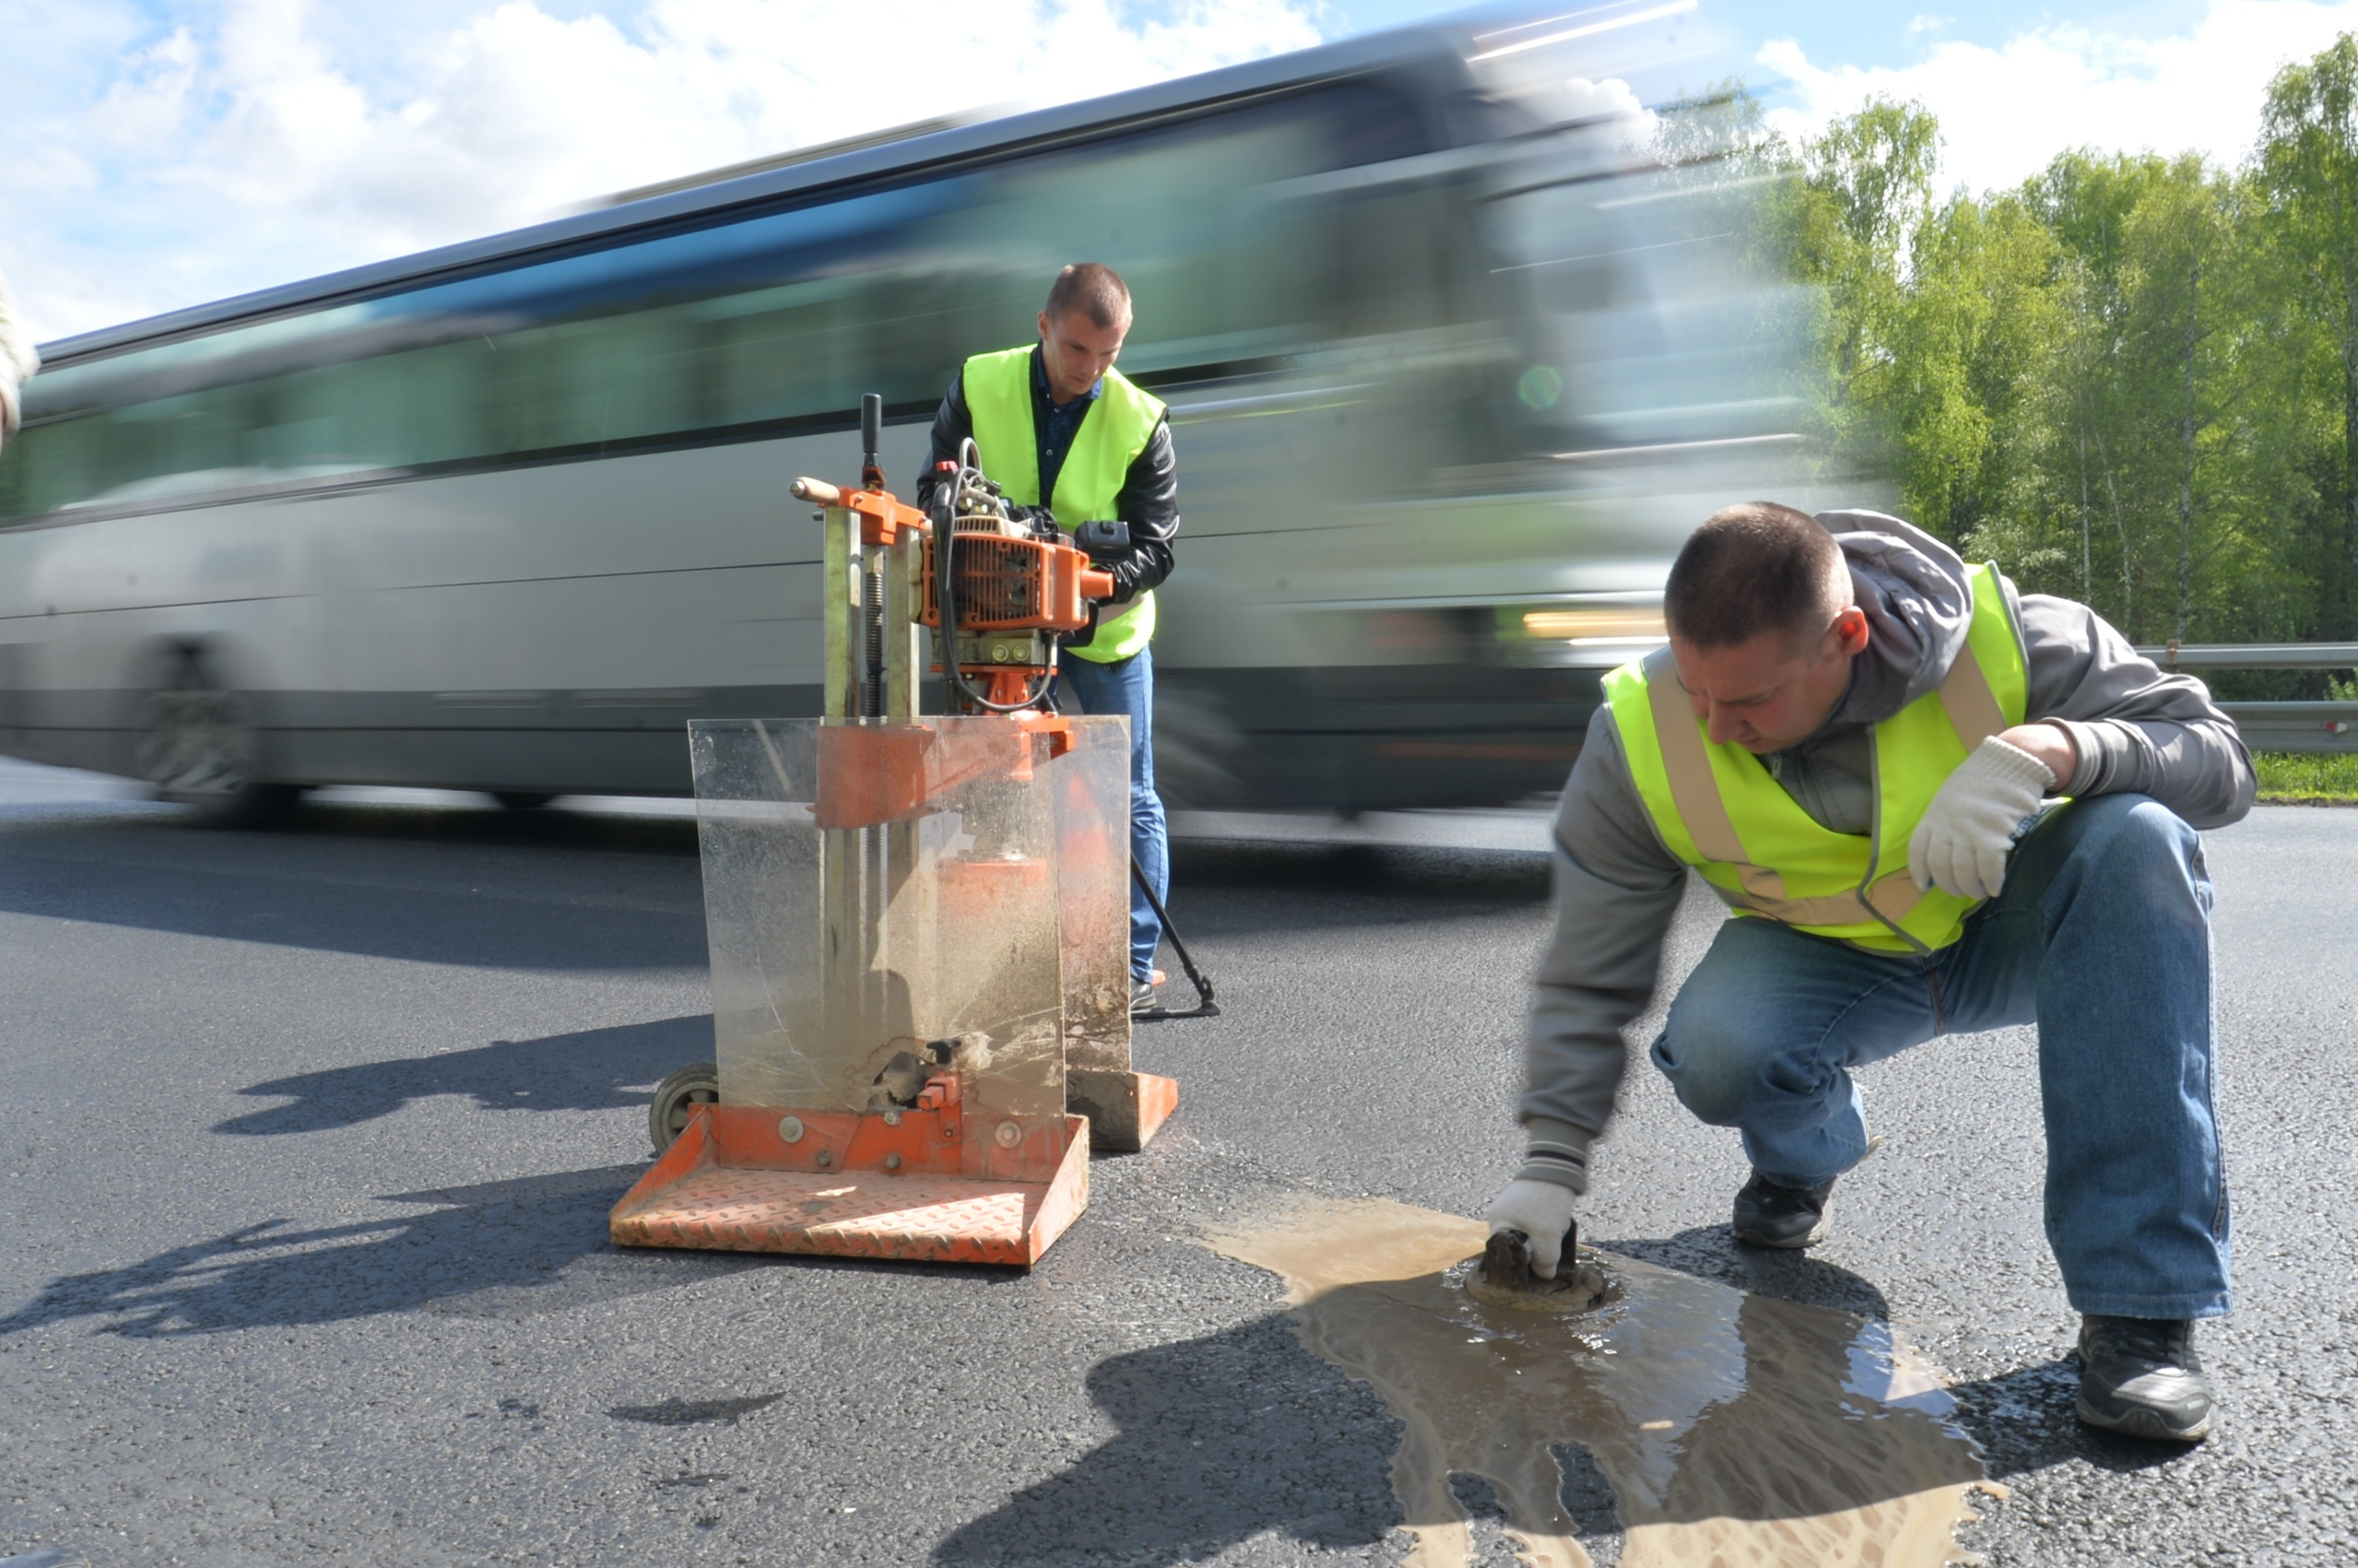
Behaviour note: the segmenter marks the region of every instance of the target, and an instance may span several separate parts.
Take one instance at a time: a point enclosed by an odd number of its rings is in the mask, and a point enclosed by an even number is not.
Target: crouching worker
[[[1664,938],[1692,866],[1735,912],[1672,1002],[1650,1057],[1704,1122],[1737,1129],[1753,1173],[1733,1202],[1736,1238],[1758,1248],[1809,1248],[1828,1234],[1830,1193],[1870,1146],[1854,1070],[1943,1033],[2036,1022],[2047,1147],[2046,1230],[2081,1327],[2080,1419],[2127,1433],[2191,1442],[2209,1434],[2212,1395],[2191,1343],[2192,1322],[2229,1307],[2228,1209],[2213,1105],[2210,888],[2196,828],[2233,824],[2250,808],[2255,775],[2235,730],[2194,680],[2163,674],[2084,605],[2028,594],[1900,520],[1862,511],[1810,515],[1760,502],[1717,513],[1684,546],[1665,586],[1668,646],[1611,673],[1553,827],[1558,929],[1538,976],[1521,1115],[1529,1152],[1487,1219],[1529,1235],[1541,1271],[1550,1273],[1625,1067],[1622,1028],[1650,1005]]]

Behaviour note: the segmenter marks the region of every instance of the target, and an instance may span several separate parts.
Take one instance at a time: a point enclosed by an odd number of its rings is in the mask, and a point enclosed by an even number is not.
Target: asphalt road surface
[[[1541,818],[1515,814],[1339,823],[1199,820],[1178,853],[1173,912],[1219,979],[1224,1018],[1142,1028],[1140,1064],[1182,1080],[1183,1110],[1145,1154],[1098,1162],[1090,1209],[1030,1273],[613,1250],[603,1216],[644,1164],[644,1094],[671,1067],[710,1053],[694,827],[677,810],[503,813],[471,799],[339,795],[275,834],[206,831],[120,787],[17,766],[0,773],[0,991],[7,1009],[0,1281],[0,1551],[113,1564],[1395,1563],[1410,1545],[1386,1471],[1401,1429],[1373,1395],[1301,1347],[1269,1276],[1206,1250],[1201,1228],[1277,1188],[1478,1213],[1520,1152],[1509,1113],[1525,977],[1548,918]],[[2358,1246],[2352,1223],[2358,1071],[2358,814],[2277,807],[2211,839],[2240,1306],[2203,1338],[2225,1401],[2219,1435],[2193,1453],[2093,1435],[2071,1420],[2071,1315],[2040,1236],[2033,1043],[2027,1030],[1935,1041],[1866,1075],[1883,1150],[1842,1185],[1836,1237],[1807,1258],[1738,1250],[1724,1227],[1743,1167],[1732,1135],[1695,1126],[1641,1065],[1583,1213],[1587,1238],[1747,1291],[1884,1317],[1946,1370],[2004,1499],[1962,1539],[1998,1564],[2349,1563],[2358,1548]],[[1570,1499],[1600,1563],[1616,1554],[1614,1519],[1595,1497]],[[1692,964],[1716,917],[1691,900],[1675,951]]]

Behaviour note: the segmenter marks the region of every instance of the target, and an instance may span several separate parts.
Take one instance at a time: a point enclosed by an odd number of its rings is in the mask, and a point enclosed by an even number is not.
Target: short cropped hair
[[[1800,645],[1822,635],[1848,598],[1842,551],[1828,530],[1807,514],[1772,502],[1749,502],[1713,514],[1690,537],[1674,561],[1664,589],[1664,618],[1671,634],[1703,649],[1744,643],[1765,632],[1785,633]]]
[[[1049,291],[1044,309],[1052,319],[1077,310],[1100,329],[1110,329],[1130,320],[1132,313],[1130,291],[1121,277],[1110,267],[1090,261],[1065,265]]]

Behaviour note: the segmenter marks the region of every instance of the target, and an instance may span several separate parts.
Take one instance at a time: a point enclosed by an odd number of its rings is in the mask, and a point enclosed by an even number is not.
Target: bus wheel
[[[215,826],[259,827],[283,820],[300,795],[299,787],[258,781],[260,738],[250,701],[213,685],[194,658],[185,661],[177,685],[149,693],[139,711],[134,765],[163,799],[196,806],[201,820]]]
[[[686,1127],[692,1105],[717,1103],[719,1087],[717,1065],[711,1063],[695,1063],[680,1068],[664,1079],[655,1090],[650,1108],[650,1134],[654,1154],[660,1158]]]

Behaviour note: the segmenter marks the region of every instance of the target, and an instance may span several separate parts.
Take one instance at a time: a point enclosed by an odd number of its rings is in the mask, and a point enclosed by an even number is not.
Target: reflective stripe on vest
[[[1114,518],[1114,504],[1132,463],[1143,452],[1165,413],[1165,405],[1109,369],[1100,393],[1082,418],[1047,503],[1066,532],[1085,522]],[[962,384],[983,470],[1017,504],[1039,505],[1039,461],[1031,364],[1033,348],[1025,347],[977,355],[964,362]],[[1091,643],[1065,650],[1072,655],[1104,664],[1130,657],[1149,644],[1155,624],[1154,594],[1142,592],[1120,617],[1103,622]]]
[[[1737,745],[1711,743],[1679,682],[1667,647],[1608,674],[1604,684],[1635,784],[1667,846],[1699,872],[1735,913],[1779,920],[1805,931],[1880,951],[1924,953],[1953,944],[1977,902],[1916,887],[1907,867],[1908,842],[1939,787],[1986,737],[2023,721],[2027,702],[2027,660],[1995,567],[1971,567],[1974,611],[1966,643],[1942,686],[1871,729],[1869,741],[1877,814],[1869,835],[1835,834],[1810,817],[1751,752]]]

